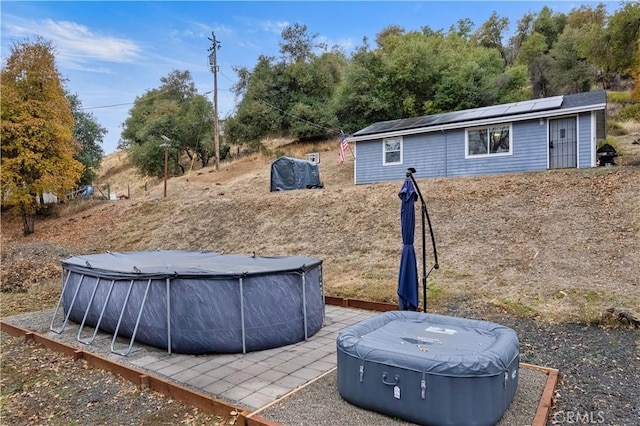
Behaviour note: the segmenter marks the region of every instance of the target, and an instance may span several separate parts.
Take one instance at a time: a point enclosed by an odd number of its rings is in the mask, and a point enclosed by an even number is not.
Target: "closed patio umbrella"
[[[418,197],[411,179],[407,178],[398,194],[399,198],[402,200],[401,207],[401,229],[403,245],[400,264],[397,293],[399,297],[399,310],[417,310],[418,304],[418,280],[416,256],[414,246],[415,222],[415,209],[414,205]]]

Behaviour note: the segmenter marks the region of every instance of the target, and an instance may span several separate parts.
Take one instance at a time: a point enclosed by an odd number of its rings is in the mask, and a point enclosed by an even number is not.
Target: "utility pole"
[[[162,197],[166,198],[167,194],[167,188],[168,166],[168,148],[169,150],[171,140],[167,137],[165,135],[161,135],[161,138],[166,142],[160,145],[164,150],[164,196]]]
[[[220,47],[220,43],[217,39],[213,31],[212,32],[212,37],[208,39],[212,42],[212,46],[207,50],[210,52],[209,57],[209,64],[214,77],[214,109],[215,113],[214,122],[214,136],[215,158],[215,163],[216,171],[219,171],[219,140],[218,117],[218,107],[217,84],[217,74],[218,70],[217,61],[217,51]]]

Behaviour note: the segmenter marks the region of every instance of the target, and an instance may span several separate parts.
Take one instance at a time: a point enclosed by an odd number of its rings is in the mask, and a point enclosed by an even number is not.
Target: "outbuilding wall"
[[[405,178],[407,168],[412,167],[416,169],[415,178],[424,178],[460,176],[474,176],[492,174],[540,171],[548,169],[548,120],[532,120],[511,122],[511,133],[512,152],[508,155],[501,155],[478,157],[465,157],[465,129],[444,130],[404,136],[402,147],[402,163],[395,165],[383,165],[383,155],[382,138],[369,141],[357,141],[357,157],[355,171],[355,184],[364,184],[388,181],[397,181]],[[578,168],[591,167],[594,146],[591,129],[591,112],[578,114]]]

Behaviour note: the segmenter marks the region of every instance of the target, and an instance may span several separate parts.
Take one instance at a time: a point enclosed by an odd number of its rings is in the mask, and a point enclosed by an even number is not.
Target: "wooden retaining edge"
[[[547,373],[547,380],[540,399],[532,425],[533,426],[544,426],[547,424],[547,420],[550,413],[551,405],[558,380],[559,374],[559,370],[525,363],[520,363],[520,367],[529,368],[541,371]]]
[[[388,311],[399,310],[398,305],[394,304],[380,302],[376,302],[354,299],[330,296],[325,296],[325,304],[329,305],[360,309],[372,311],[384,312]]]
[[[43,335],[0,320],[0,330],[16,337],[25,336],[25,343],[36,343],[56,352],[72,357],[76,361],[82,359],[92,366],[120,376],[133,383],[141,389],[149,389],[176,400],[181,401],[215,415],[226,417],[233,411],[238,413],[237,426],[277,426],[278,424],[260,416],[254,415],[249,419],[250,411],[202,393],[165,380],[134,368],[123,365],[103,357],[55,340]]]

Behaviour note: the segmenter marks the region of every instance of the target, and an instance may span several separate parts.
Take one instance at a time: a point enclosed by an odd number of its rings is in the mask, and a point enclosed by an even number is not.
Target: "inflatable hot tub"
[[[190,354],[250,352],[291,344],[307,339],[321,328],[324,316],[324,299],[322,289],[322,260],[303,256],[267,257],[226,254],[201,251],[161,250],[141,252],[107,253],[72,257],[62,262],[64,284],[60,300],[67,320],[94,327],[109,333],[178,353]],[[54,326],[57,308],[50,328],[58,333]]]
[[[513,400],[518,385],[519,343],[515,330],[495,323],[407,311],[391,311],[365,320],[340,332],[337,338],[338,391],[345,400],[357,406],[423,425],[496,425]]]

